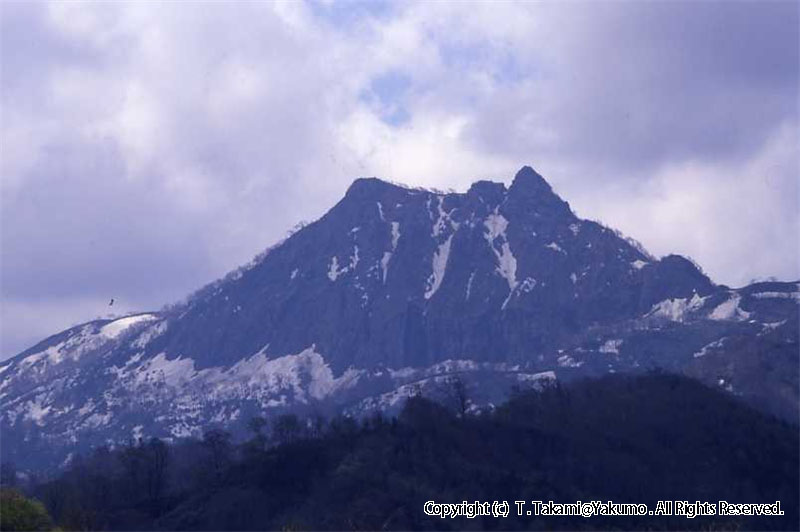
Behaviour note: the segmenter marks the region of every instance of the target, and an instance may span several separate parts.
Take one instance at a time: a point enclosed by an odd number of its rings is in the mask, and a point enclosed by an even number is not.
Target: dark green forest
[[[202,438],[169,445],[156,438],[113,449],[99,448],[89,455],[75,458],[68,469],[52,479],[33,481],[17,488],[43,503],[54,525],[66,530],[326,530],[601,529],[798,530],[799,427],[766,416],[728,396],[683,377],[656,373],[636,376],[617,375],[548,387],[540,391],[515,392],[507,403],[489,412],[469,414],[465,408],[470,391],[456,384],[452,401],[436,402],[420,397],[411,398],[397,418],[373,417],[359,421],[348,418],[302,420],[290,415],[249,420],[249,439],[236,443],[226,431],[210,430]],[[596,500],[653,505],[660,500],[759,503],[781,501],[782,517],[720,516],[562,517],[515,515],[513,500],[569,502]],[[424,515],[423,504],[429,501],[446,502],[508,500],[512,509],[508,517],[442,518]],[[5,474],[6,486],[17,477]],[[13,528],[2,515],[3,529]]]

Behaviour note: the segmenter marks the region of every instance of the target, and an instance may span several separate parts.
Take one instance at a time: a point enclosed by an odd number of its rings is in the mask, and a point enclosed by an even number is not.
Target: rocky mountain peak
[[[521,195],[552,194],[552,189],[548,182],[537,172],[531,166],[524,166],[516,173],[509,191],[513,194]]]
[[[540,222],[571,223],[577,219],[570,209],[569,204],[556,194],[548,182],[530,166],[525,166],[517,172],[509,189],[507,204],[510,211],[525,219],[536,219]]]

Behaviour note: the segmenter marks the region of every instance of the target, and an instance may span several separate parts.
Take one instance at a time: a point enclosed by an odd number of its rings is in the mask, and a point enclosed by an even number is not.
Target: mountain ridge
[[[522,220],[522,226],[508,238],[522,243],[514,245],[506,240],[505,230],[509,218],[521,217],[508,212],[524,213],[523,207],[510,192],[520,190],[519,182],[539,174],[522,169],[515,179],[516,185],[507,189],[502,183],[478,182],[465,193],[440,193],[395,187],[377,179],[356,181],[342,200],[319,220],[303,228],[293,237],[304,245],[305,235],[323,225],[322,234],[311,237],[315,244],[328,242],[327,278],[334,283],[343,276],[356,276],[357,288],[370,281],[370,271],[359,271],[359,263],[375,265],[382,261],[382,278],[387,284],[398,283],[391,270],[399,262],[401,296],[425,308],[434,307],[442,298],[440,290],[446,291],[461,274],[458,282],[465,291],[469,281],[462,272],[446,271],[451,254],[455,262],[462,260],[477,263],[479,269],[494,271],[494,261],[506,262],[499,273],[508,285],[508,293],[501,301],[510,303],[518,284],[525,282],[524,271],[517,280],[517,265],[512,248],[525,245],[525,237],[520,233],[540,225],[537,220]],[[534,216],[545,218],[545,227],[560,219],[561,230],[578,221],[566,203],[551,192],[541,177],[548,195],[535,197]],[[475,218],[506,224],[496,235],[489,230],[492,241],[484,246],[485,230],[479,223],[475,228]],[[309,281],[298,257],[288,257],[294,268],[284,265],[283,275],[291,278],[292,272],[298,271],[300,281]],[[414,210],[412,217],[404,216],[396,201],[398,192],[411,194],[403,200],[411,203]],[[270,268],[264,264],[275,262],[277,254],[284,252],[285,244],[278,250],[274,250],[261,263],[243,275]],[[371,256],[364,253],[370,247],[358,241],[365,232],[370,230],[369,240],[381,243]],[[267,337],[261,337],[246,349],[253,351],[269,342]],[[400,246],[399,250],[392,247],[391,226],[397,222],[398,237],[393,245]],[[297,343],[281,348],[277,352],[294,352],[304,346]],[[418,245],[418,250],[410,250],[402,245],[408,237]],[[645,256],[627,249],[633,260],[648,260]],[[416,265],[428,261],[432,263],[429,273]],[[482,250],[482,254],[468,253],[459,255],[464,248]],[[550,250],[557,253],[560,247],[551,239]],[[430,215],[430,225],[420,220],[426,214]],[[491,287],[490,292],[503,292],[502,287]],[[319,271],[310,274],[319,280]],[[281,301],[282,305],[291,305],[291,301]],[[703,291],[705,282],[696,286]],[[490,248],[495,258],[485,252]],[[512,220],[511,232],[517,228]],[[463,235],[468,227],[472,234]],[[425,209],[419,208],[424,199]],[[305,346],[313,343],[304,339]],[[593,222],[584,222],[593,228]],[[315,289],[331,288],[327,285]],[[415,349],[427,348],[417,345]]]
[[[54,460],[83,442],[122,441],[135,433],[174,438],[195,435],[206,425],[239,426],[249,416],[265,411],[345,411],[357,416],[372,410],[395,410],[410,394],[438,394],[454,374],[470,382],[475,409],[499,402],[516,386],[535,387],[560,379],[660,368],[689,375],[738,395],[789,420],[797,411],[797,283],[780,283],[732,289],[712,282],[692,261],[675,254],[656,259],[635,243],[597,222],[579,219],[536,170],[524,166],[509,185],[480,180],[461,193],[410,188],[373,178],[358,178],[327,213],[256,257],[251,263],[198,290],[184,303],[162,311],[89,322],[54,335],[0,365],[0,428],[16,446],[41,449],[55,445]]]

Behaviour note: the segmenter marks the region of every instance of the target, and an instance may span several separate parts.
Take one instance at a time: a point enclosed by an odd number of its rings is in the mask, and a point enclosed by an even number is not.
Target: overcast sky
[[[413,185],[464,190],[476,179],[510,180],[522,164],[537,168],[582,217],[597,219],[641,241],[653,254],[681,253],[693,257],[715,281],[738,287],[754,278],[797,279],[800,212],[798,205],[798,2],[788,2],[426,3],[224,3],[155,2],[0,3],[1,85],[0,230],[1,260],[0,359],[68,326],[108,313],[108,302],[113,296],[115,312],[157,309],[225,273],[284,236],[295,223],[320,217],[358,176],[378,176]]]

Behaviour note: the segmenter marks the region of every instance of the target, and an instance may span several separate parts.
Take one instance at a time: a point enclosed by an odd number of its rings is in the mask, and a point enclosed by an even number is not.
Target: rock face
[[[398,186],[373,178],[355,180],[341,201],[319,219],[223,279],[209,285],[170,310],[90,323],[56,334],[0,366],[0,399],[2,406],[3,457],[25,466],[61,460],[82,446],[143,436],[178,437],[195,435],[212,424],[235,429],[256,413],[290,410],[353,413],[396,408],[408,394],[441,392],[445,378],[457,374],[467,383],[474,406],[500,401],[512,387],[609,372],[654,369],[685,372],[785,418],[796,419],[798,408],[798,283],[760,283],[736,290],[714,284],[690,260],[673,255],[656,260],[634,242],[597,223],[579,219],[538,173],[524,166],[510,185],[478,181],[465,193],[441,193]]]

